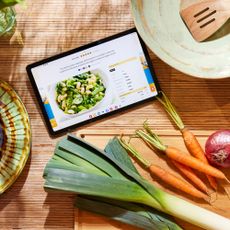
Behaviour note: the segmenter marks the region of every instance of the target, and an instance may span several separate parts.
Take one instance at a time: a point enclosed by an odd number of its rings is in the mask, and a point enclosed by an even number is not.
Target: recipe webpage
[[[54,132],[70,126],[99,116],[129,105],[149,98],[157,95],[156,87],[139,40],[137,33],[135,32],[129,34],[61,58],[33,68],[31,70],[36,83],[48,117]]]

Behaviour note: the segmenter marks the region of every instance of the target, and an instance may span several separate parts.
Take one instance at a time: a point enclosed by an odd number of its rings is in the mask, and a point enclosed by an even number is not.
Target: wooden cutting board
[[[216,201],[211,205],[202,200],[196,199],[181,192],[163,183],[152,177],[142,168],[134,160],[134,163],[140,173],[146,178],[154,184],[160,187],[164,190],[196,204],[226,217],[230,219],[230,200],[222,190],[218,192],[218,197]],[[133,230],[138,229],[118,222],[81,210],[75,209],[75,230],[118,230],[116,229],[125,230]],[[133,134],[133,131],[125,130],[114,130],[100,131],[100,132],[92,130],[81,130],[76,134],[98,147],[104,148],[108,140],[123,133],[125,138],[127,138]],[[183,178],[177,171],[173,165],[160,153],[156,153],[144,144],[141,140],[137,138],[133,138],[131,142],[140,152],[146,159],[152,162],[173,173],[179,177]],[[169,131],[165,130],[165,131],[160,130],[156,132],[162,139],[165,144],[177,147],[187,152],[180,134],[180,132],[171,130]],[[210,131],[197,131],[193,133],[197,136],[203,147],[207,138],[212,132]],[[202,229],[180,220],[176,220],[178,224],[182,226],[185,230],[200,230]],[[230,178],[230,171],[225,171],[226,175]],[[202,175],[200,175],[206,182],[208,184],[206,178]]]

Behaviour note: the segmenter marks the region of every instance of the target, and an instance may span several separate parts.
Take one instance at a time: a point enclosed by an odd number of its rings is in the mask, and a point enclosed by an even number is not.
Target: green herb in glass
[[[6,7],[0,10],[0,35],[1,39],[10,39],[13,35],[16,29],[16,20],[15,13],[12,7]]]
[[[11,36],[12,37],[16,30],[16,15],[14,10],[12,6],[18,3],[20,3],[24,0],[0,0],[0,39],[3,40],[10,40]]]
[[[10,7],[15,5],[16,4],[23,2],[23,0],[0,0],[0,10],[6,7]]]

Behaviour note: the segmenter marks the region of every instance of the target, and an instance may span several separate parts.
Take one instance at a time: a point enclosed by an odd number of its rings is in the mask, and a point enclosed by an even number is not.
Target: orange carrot
[[[203,182],[195,173],[191,168],[182,164],[177,162],[177,161],[172,160],[172,161],[174,164],[180,171],[182,173],[194,183],[198,188],[207,193],[208,193],[208,189],[206,185]],[[155,135],[149,127],[146,121],[144,124],[144,126],[145,130],[149,133],[152,138],[155,138],[157,142],[163,145],[157,135]],[[147,142],[147,144],[151,146],[152,145]]]
[[[149,162],[142,158],[142,156],[138,153],[136,149],[129,144],[127,144],[124,140],[120,139],[120,141],[121,145],[135,157],[144,165],[146,169],[148,169],[151,174],[155,175],[160,178],[160,179],[173,187],[185,192],[186,193],[198,198],[202,198],[206,200],[207,200],[208,196],[202,192],[193,187],[192,185],[187,183],[181,179],[163,169],[158,166],[149,163]]]
[[[176,148],[172,147],[167,147],[165,150],[166,155],[170,158],[174,160],[190,167],[199,171],[217,178],[224,179],[226,179],[224,173],[217,169],[211,166],[206,164],[198,159],[192,156],[186,154],[182,152]]]
[[[190,179],[190,181],[194,183],[198,188],[206,193],[208,193],[208,189],[206,185],[204,183],[194,172],[190,167],[184,165],[173,160],[174,161],[172,161],[175,166],[180,170],[183,175]]]
[[[177,177],[163,169],[155,165],[151,164],[148,169],[149,169],[150,173],[158,176],[161,180],[174,187],[186,193],[198,198],[202,198],[207,200],[208,196],[198,190],[191,185],[189,184]]]
[[[169,147],[163,144],[160,139],[156,134],[152,132],[146,123],[145,122],[144,127],[150,134],[148,134],[141,130],[137,131],[136,132],[137,135],[157,149],[163,151],[169,158],[189,167],[195,169],[199,171],[217,178],[223,179],[227,180],[223,172],[211,166],[206,164],[200,160],[192,156],[185,154],[176,148],[172,147]]]
[[[176,110],[176,109],[167,96],[162,92],[161,95],[163,97],[157,97],[158,101],[163,105],[165,110],[169,115],[175,123],[180,130],[182,134],[185,144],[189,152],[194,156],[202,161],[207,164],[209,164],[204,154],[204,152],[197,139],[192,132],[185,128],[184,124]],[[212,188],[215,188],[213,189],[217,190],[217,184],[216,179],[209,175],[206,175]]]
[[[200,144],[197,139],[194,135],[189,129],[185,128],[181,130],[185,144],[189,152],[194,156],[199,159],[206,164],[209,164],[204,152]],[[216,179],[209,175],[207,175],[207,177],[211,186],[216,190],[217,190],[217,184]]]

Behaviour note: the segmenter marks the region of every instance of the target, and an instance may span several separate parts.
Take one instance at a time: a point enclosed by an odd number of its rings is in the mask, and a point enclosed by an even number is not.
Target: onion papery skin
[[[230,168],[230,130],[219,130],[214,133],[210,135],[206,142],[205,147],[205,154],[209,162],[213,165],[222,167],[226,168]]]

